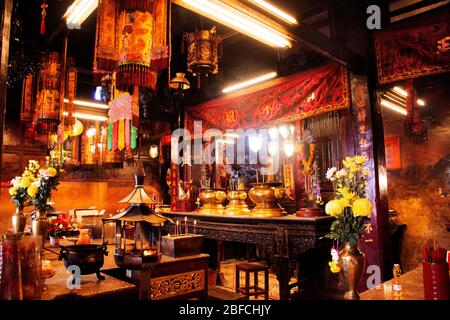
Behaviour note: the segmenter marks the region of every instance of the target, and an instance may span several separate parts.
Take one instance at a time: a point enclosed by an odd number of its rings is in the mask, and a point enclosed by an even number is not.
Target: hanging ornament
[[[41,7],[41,18],[40,33],[41,35],[45,35],[45,19],[47,14],[46,10],[48,7],[47,3],[46,5],[46,0],[44,0],[40,7]]]
[[[218,60],[221,55],[221,50],[222,42],[221,38],[216,31],[216,27],[214,27],[210,30],[201,30],[183,34],[183,49],[186,42],[187,44],[187,67],[188,71],[193,73],[194,76],[198,75],[198,82],[200,87],[200,80],[202,75],[207,76],[210,74],[217,74],[219,70],[218,67]]]
[[[81,121],[77,119],[75,119],[75,122],[73,126],[71,131],[67,131],[68,135],[73,137],[78,136],[83,132],[84,127]]]
[[[115,71],[117,67],[118,57],[118,52],[116,20],[118,15],[118,1],[114,0],[100,0],[97,9],[97,14],[96,35],[94,57],[94,82],[99,83],[102,77]]]
[[[66,96],[68,101],[65,105],[64,110],[64,125],[66,131],[72,131],[72,128],[75,123],[75,119],[73,116],[75,110],[74,101],[76,97],[77,80],[77,76],[78,70],[72,65],[67,72],[67,92]]]
[[[118,69],[116,77],[116,85],[119,90],[125,91],[130,89],[131,87],[136,86],[155,89],[157,76],[155,72],[150,69],[150,56],[152,40],[153,17],[150,11],[142,9],[146,7],[137,5],[138,1],[124,1],[119,17],[118,24],[119,28],[118,51]],[[143,0],[143,4],[151,1]],[[126,7],[127,3],[131,7]]]
[[[132,121],[134,116],[133,111],[133,97],[128,93],[124,93],[109,103],[109,115],[107,139],[107,145],[108,151],[113,151],[117,150],[121,151],[125,149],[129,151],[136,148],[136,136],[135,132],[136,128]]]
[[[59,59],[59,55],[57,52],[53,52],[44,58],[43,68],[38,74],[36,103],[37,117],[37,122],[36,131],[41,134],[52,133],[56,133],[58,122],[59,124],[60,98],[59,92],[60,88],[60,81],[61,67]]]

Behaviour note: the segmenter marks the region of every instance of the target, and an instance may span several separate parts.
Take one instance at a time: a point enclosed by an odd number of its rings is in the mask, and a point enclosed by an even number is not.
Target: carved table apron
[[[289,281],[292,276],[302,254],[313,248],[325,247],[330,242],[325,239],[321,239],[329,230],[333,218],[328,216],[313,218],[300,218],[293,215],[273,218],[265,218],[246,216],[230,216],[201,214],[194,212],[165,212],[164,215],[173,219],[179,219],[183,225],[182,229],[184,233],[184,217],[188,218],[189,233],[194,233],[194,219],[196,220],[195,233],[203,235],[207,238],[223,241],[232,241],[258,245],[263,249],[268,257],[269,263],[279,282],[281,300],[287,300],[290,296],[290,290]]]

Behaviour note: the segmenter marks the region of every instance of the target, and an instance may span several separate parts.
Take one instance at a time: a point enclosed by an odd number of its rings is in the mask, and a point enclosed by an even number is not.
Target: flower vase
[[[339,261],[339,265],[342,269],[345,280],[345,289],[344,300],[358,300],[359,298],[358,288],[362,275],[364,269],[365,261],[365,257],[363,253],[361,253],[357,245],[350,245],[350,243],[346,243],[343,250],[341,251]]]
[[[32,235],[35,236],[41,236],[42,238],[42,249],[44,246],[47,235],[47,212],[45,208],[43,209],[36,209],[34,218],[31,222],[31,227]]]
[[[449,300],[450,296],[449,275],[449,265],[446,263],[431,263],[423,260],[423,272],[424,294],[425,300]]]
[[[50,246],[53,247],[59,247],[59,244],[60,238],[55,237],[51,236],[49,238],[50,242]]]
[[[14,234],[23,233],[25,228],[26,222],[26,218],[23,212],[23,206],[18,206],[17,205],[16,210],[12,217],[12,226],[13,232]]]

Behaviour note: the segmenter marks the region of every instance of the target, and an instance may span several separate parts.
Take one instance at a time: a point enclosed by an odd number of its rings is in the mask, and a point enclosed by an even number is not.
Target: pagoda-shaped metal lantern
[[[114,254],[116,263],[119,267],[129,269],[141,269],[144,263],[159,261],[160,255],[161,229],[170,219],[164,217],[153,211],[149,206],[153,206],[158,203],[155,198],[148,196],[143,187],[144,177],[144,172],[142,163],[139,159],[134,176],[135,180],[135,186],[131,193],[118,202],[123,203],[128,203],[129,207],[111,217],[103,219],[103,226],[109,222],[115,222],[114,239],[115,245]]]

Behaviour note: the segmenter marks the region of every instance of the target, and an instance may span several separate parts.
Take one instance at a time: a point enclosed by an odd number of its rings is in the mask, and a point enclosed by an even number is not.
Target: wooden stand
[[[324,216],[326,215],[323,209],[319,208],[301,208],[300,210],[296,212],[296,216],[298,217],[309,218]]]
[[[163,236],[161,246],[162,254],[171,257],[175,258],[187,256],[192,255],[200,254],[202,250],[203,240],[203,235],[188,234],[187,235],[171,236]]]

